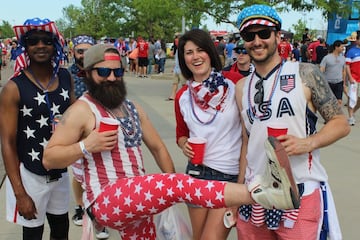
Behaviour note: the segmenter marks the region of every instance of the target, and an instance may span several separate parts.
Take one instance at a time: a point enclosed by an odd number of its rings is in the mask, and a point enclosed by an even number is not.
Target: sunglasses
[[[249,42],[250,42],[254,40],[256,35],[261,39],[265,40],[270,38],[272,32],[276,30],[275,28],[268,28],[255,32],[247,32],[245,31],[241,33],[241,37],[242,37],[244,41]]]
[[[75,49],[76,53],[80,55],[84,54],[87,49],[77,48],[79,49]]]
[[[28,47],[29,46],[33,46],[37,45],[40,41],[44,44],[48,46],[55,44],[54,43],[54,38],[50,36],[42,36],[32,35],[27,37],[26,37],[25,41]]]
[[[247,53],[246,49],[237,49],[236,48],[235,53],[240,54],[247,54]]]
[[[259,90],[258,91],[254,96],[254,101],[256,104],[260,104],[263,103],[264,91],[263,82],[263,78],[261,78],[256,82],[255,87],[255,89]]]
[[[124,73],[124,68],[113,68],[115,69],[102,67],[98,67],[96,68],[92,68],[92,70],[97,70],[97,74],[101,77],[109,77],[111,73],[112,72],[113,72],[115,77],[122,77]]]

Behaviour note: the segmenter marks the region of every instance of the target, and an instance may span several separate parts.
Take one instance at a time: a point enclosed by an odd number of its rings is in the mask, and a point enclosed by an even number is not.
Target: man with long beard
[[[76,98],[80,98],[87,89],[86,85],[84,81],[85,74],[84,67],[84,52],[92,46],[96,44],[96,40],[91,36],[83,34],[82,35],[78,35],[73,38],[72,37],[74,60],[75,61],[68,69],[71,74],[74,81],[74,90]],[[72,218],[74,224],[78,226],[82,226],[82,220],[84,213],[82,198],[83,192],[82,184],[83,180],[83,170],[82,159],[80,159],[73,164],[72,165],[73,175],[72,184],[73,192],[76,205],[75,209],[75,213]],[[95,233],[98,239],[107,239],[109,236],[108,230],[105,227]]]

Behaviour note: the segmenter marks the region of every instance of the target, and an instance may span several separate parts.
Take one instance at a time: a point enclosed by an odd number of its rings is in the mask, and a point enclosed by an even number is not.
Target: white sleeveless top
[[[246,171],[246,182],[250,182],[254,176],[263,174],[266,166],[267,159],[264,146],[264,142],[268,136],[267,131],[267,126],[276,126],[280,125],[288,128],[287,134],[301,138],[305,138],[310,135],[316,133],[316,127],[317,117],[307,107],[301,79],[299,73],[299,62],[285,62],[278,68],[273,70],[273,73],[265,80],[263,80],[264,92],[263,103],[259,105],[254,103],[254,96],[258,90],[255,87],[256,82],[260,79],[255,72],[247,77],[245,86],[244,84],[242,103],[243,109],[242,114],[249,137],[247,158],[248,164]],[[327,174],[320,162],[319,149],[312,152],[290,157],[290,162],[296,183],[300,183],[312,180],[315,181],[327,181]]]

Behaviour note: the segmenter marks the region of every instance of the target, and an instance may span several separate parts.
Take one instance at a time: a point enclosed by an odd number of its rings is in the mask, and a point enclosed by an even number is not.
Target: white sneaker
[[[107,228],[104,227],[101,231],[97,231],[96,229],[96,238],[99,239],[108,239],[110,234],[109,233],[107,229]]]
[[[297,186],[295,183],[290,166],[290,162],[282,144],[275,138],[270,136],[265,142],[265,148],[268,159],[267,167],[264,176],[255,176],[254,180],[249,184],[248,188],[253,199],[262,206],[267,209],[297,209],[300,205],[300,198]]]
[[[348,122],[350,126],[354,126],[356,122],[355,118],[354,117],[350,117],[349,119],[348,117]]]

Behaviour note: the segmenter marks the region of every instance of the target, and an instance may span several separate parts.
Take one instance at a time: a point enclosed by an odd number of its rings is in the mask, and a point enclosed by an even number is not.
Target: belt
[[[54,173],[50,175],[45,175],[46,181],[48,183],[52,183],[50,182],[58,181],[61,177],[62,179],[62,174],[60,173]]]

